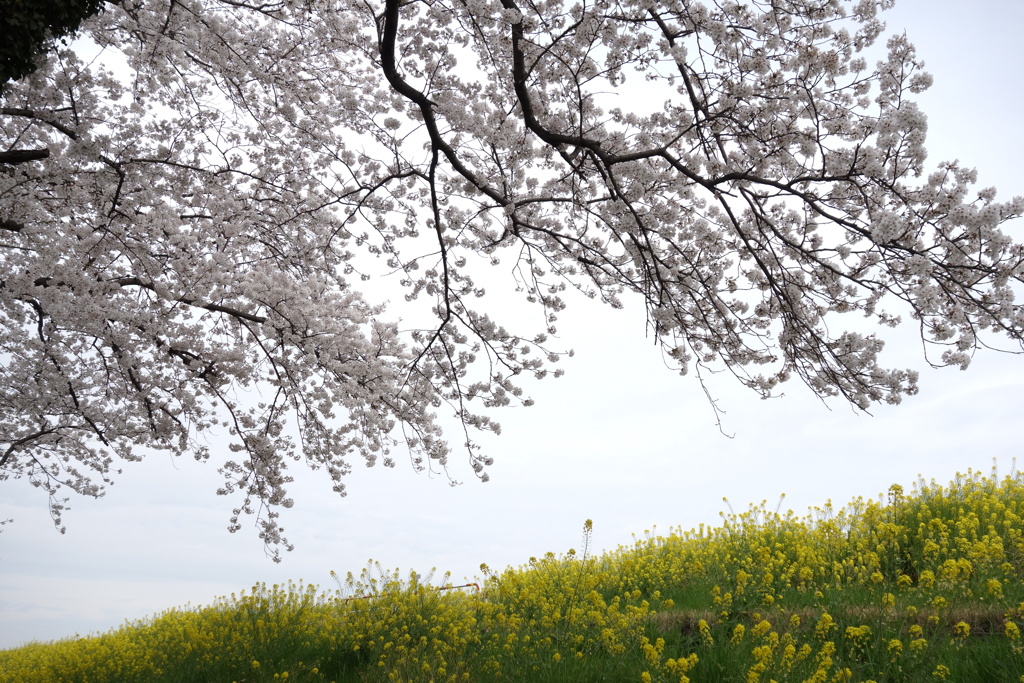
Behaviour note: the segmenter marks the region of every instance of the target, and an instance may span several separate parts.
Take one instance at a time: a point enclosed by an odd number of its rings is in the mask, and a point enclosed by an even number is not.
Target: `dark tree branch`
[[[45,159],[50,156],[50,152],[48,148],[38,148],[40,149],[18,150],[11,150],[0,152],[0,164],[15,165]]]

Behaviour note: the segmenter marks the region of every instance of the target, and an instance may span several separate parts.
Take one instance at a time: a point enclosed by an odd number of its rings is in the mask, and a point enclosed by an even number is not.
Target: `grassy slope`
[[[757,508],[724,517],[722,526],[650,537],[594,558],[585,552],[531,558],[527,565],[497,573],[481,567],[487,578],[480,594],[471,588],[439,591],[414,574],[407,578],[374,565],[339,582],[339,590],[327,594],[301,584],[263,586],[194,611],[172,611],[101,635],[0,651],[0,681],[451,681],[908,681],[1024,681],[1024,651],[1018,626],[1024,616],[1024,476],[998,477],[969,472],[946,486],[921,481],[909,495],[894,485],[884,501],[855,500],[841,510],[814,509],[804,518]],[[584,546],[589,545],[590,523],[584,526]]]

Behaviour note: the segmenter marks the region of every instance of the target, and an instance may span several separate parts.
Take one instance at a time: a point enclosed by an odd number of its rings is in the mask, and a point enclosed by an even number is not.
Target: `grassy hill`
[[[448,580],[389,571],[374,563],[325,592],[303,583],[256,587],[203,608],[170,611],[99,635],[0,651],[0,681],[138,681],[237,682],[278,681],[708,681],[767,682],[954,681],[1024,682],[1024,518],[1024,475],[1000,477],[969,471],[946,486],[920,480],[909,494],[895,484],[880,501],[857,499],[838,511],[827,505],[800,516],[759,507],[724,516],[720,526],[641,537],[631,545],[593,557],[589,551],[591,523],[584,524],[581,550],[531,559],[521,567],[495,572],[482,565],[483,584],[439,590]]]

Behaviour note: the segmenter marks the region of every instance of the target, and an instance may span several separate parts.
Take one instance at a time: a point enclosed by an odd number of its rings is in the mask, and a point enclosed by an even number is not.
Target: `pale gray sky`
[[[715,522],[727,496],[734,509],[787,494],[784,506],[800,512],[831,499],[839,505],[856,495],[875,496],[894,482],[909,487],[918,474],[944,482],[969,467],[988,471],[996,457],[1003,472],[1021,451],[1019,410],[1024,403],[1024,357],[979,353],[969,371],[926,369],[913,333],[897,336],[886,350],[893,363],[922,369],[921,394],[900,406],[879,408],[872,418],[835,401],[827,408],[798,383],[787,386],[785,397],[764,403],[723,377],[711,385],[726,412],[725,427],[735,438],[721,436],[698,384],[665,368],[656,348],[643,336],[643,312],[635,307],[619,312],[582,300],[562,315],[561,338],[577,355],[565,363],[566,377],[528,386],[536,406],[499,414],[505,432],[485,445],[495,459],[489,484],[480,484],[456,457],[451,471],[466,483],[452,489],[445,478],[415,475],[401,459],[394,470],[358,468],[349,480],[349,497],[340,500],[318,474],[296,469],[295,507],[282,518],[287,534],[298,547],[277,566],[267,560],[251,527],[231,536],[225,529],[233,501],[212,495],[219,483],[215,468],[159,456],[127,470],[101,501],[73,500],[63,537],[51,528],[43,497],[24,482],[5,482],[0,499],[0,518],[16,518],[0,535],[0,647],[106,629],[180,604],[207,604],[216,596],[248,588],[255,581],[277,582],[290,578],[330,585],[330,570],[357,572],[371,558],[401,569],[452,571],[456,580],[477,575],[481,561],[495,568],[524,563],[530,556],[579,546],[583,520],[593,518],[595,550],[631,543],[631,534]],[[930,160],[957,159],[980,170],[980,186],[996,185],[1002,198],[1024,193],[1024,145],[1020,133],[1022,48],[1017,31],[1024,22],[1024,5],[1014,0],[977,0],[970,11],[952,0],[903,0],[886,18],[891,30],[906,30],[936,83],[919,101],[929,117]],[[1011,232],[1024,241],[1024,224],[1018,223]]]

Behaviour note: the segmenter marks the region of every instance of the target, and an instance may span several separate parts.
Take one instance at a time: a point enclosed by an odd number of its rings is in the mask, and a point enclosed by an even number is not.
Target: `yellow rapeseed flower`
[[[714,644],[714,639],[712,636],[710,627],[706,620],[700,619],[698,623],[698,629],[701,636],[702,642],[706,645],[710,646]]]
[[[827,612],[823,612],[819,618],[815,626],[815,636],[821,639],[827,638],[829,634],[836,626],[833,618]]]
[[[971,632],[971,626],[962,620],[953,626],[955,640],[959,646],[962,646],[964,642],[969,636]]]
[[[771,630],[771,623],[766,620],[761,620],[755,626],[751,634],[754,639],[761,638]]]
[[[1015,641],[1020,640],[1021,634],[1019,626],[1013,621],[1007,620],[1004,625],[1004,631],[1006,636],[1011,640]]]

